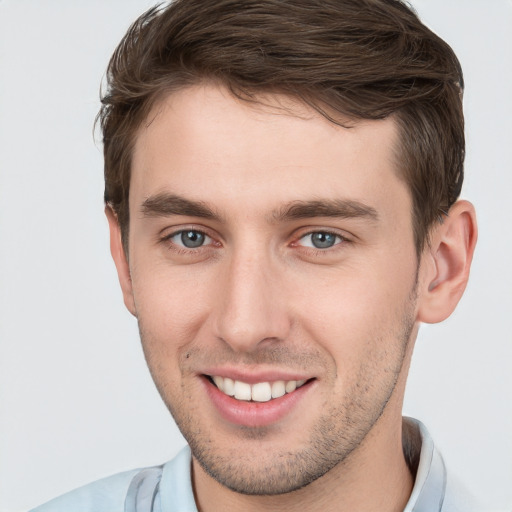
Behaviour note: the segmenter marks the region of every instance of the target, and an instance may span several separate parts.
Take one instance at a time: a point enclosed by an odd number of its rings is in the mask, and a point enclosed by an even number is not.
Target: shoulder
[[[448,473],[447,478],[445,495],[441,511],[444,512],[485,512],[486,509],[482,506],[464,485],[455,477],[452,474]]]
[[[42,505],[29,512],[123,512],[127,493],[131,483],[142,470],[138,469],[116,474],[99,480],[69,492]]]
[[[419,442],[407,443],[404,452],[409,461],[416,461],[416,474],[415,483],[408,504],[403,512],[484,512],[484,510],[471,494],[447,469],[443,458],[438,450],[434,445],[433,441],[426,427],[420,422],[411,418],[404,418],[404,423],[407,427],[408,437],[419,435]]]
[[[137,469],[117,474],[94,482],[74,490],[50,501],[29,512],[118,512],[148,510],[174,512],[181,510],[196,510],[191,481],[191,455],[189,447],[185,446],[175,457],[164,465]]]

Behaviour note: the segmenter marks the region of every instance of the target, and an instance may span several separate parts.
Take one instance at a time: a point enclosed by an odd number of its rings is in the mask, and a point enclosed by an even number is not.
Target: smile
[[[273,399],[282,397],[286,394],[291,393],[302,386],[307,380],[290,380],[288,381],[280,380],[272,382],[260,382],[252,384],[226,377],[216,376],[209,376],[218,389],[226,395],[241,401],[267,402]]]

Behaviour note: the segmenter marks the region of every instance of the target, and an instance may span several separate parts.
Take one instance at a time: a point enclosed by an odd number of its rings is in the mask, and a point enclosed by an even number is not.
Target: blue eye
[[[317,249],[328,249],[342,242],[342,237],[338,235],[328,232],[322,231],[318,231],[307,234],[300,239],[300,243],[302,246],[309,247]]]
[[[173,235],[170,239],[175,245],[182,246],[186,248],[191,249],[202,247],[203,245],[211,243],[211,238],[204,233],[196,230],[184,230],[178,232]]]

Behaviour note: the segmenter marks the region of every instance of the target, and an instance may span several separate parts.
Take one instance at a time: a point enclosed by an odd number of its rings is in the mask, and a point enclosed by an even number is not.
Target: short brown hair
[[[378,119],[394,116],[399,127],[400,139],[398,151],[399,173],[411,190],[415,243],[419,254],[428,238],[429,229],[456,200],[462,187],[465,145],[462,106],[463,79],[460,64],[450,46],[422,24],[414,12],[400,0],[175,0],[171,5],[153,7],[134,22],[111,57],[107,72],[107,86],[98,116],[103,133],[105,165],[105,201],[117,215],[126,249],[129,223],[128,203],[132,153],[137,131],[158,99],[173,91],[208,80],[223,83],[239,98],[256,100],[259,93],[278,92],[300,99],[338,125],[341,118]]]

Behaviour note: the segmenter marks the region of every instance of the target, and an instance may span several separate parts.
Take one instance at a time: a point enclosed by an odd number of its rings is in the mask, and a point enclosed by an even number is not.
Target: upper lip
[[[218,368],[209,368],[201,372],[201,374],[209,376],[218,376],[244,382],[250,384],[254,384],[262,382],[288,381],[297,380],[308,380],[313,377],[302,372],[273,369],[262,370],[220,367]]]

